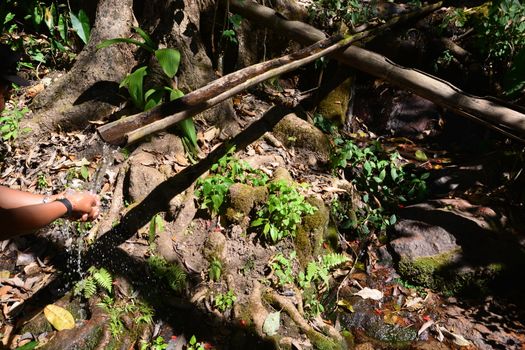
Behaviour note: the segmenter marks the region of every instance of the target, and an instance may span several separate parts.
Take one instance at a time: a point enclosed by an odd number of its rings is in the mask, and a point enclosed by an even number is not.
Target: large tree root
[[[288,298],[278,294],[272,290],[267,290],[264,297],[271,303],[277,305],[286,312],[297,325],[310,339],[316,349],[345,349],[346,347],[342,336],[332,327],[328,325],[323,326],[323,330],[329,335],[327,336],[318,332],[313,328],[299,312],[292,302]]]

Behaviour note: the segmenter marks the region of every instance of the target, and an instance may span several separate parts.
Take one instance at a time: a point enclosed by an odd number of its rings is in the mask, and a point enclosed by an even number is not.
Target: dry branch
[[[422,13],[418,12],[393,18],[378,27],[349,36],[338,35],[328,38],[323,38],[310,46],[292,54],[254,65],[227,75],[201,88],[196,90],[181,98],[161,105],[148,111],[112,122],[98,128],[98,132],[105,141],[114,144],[122,144],[135,142],[141,138],[154,132],[162,130],[176,123],[199,113],[252,86],[278,75],[291,71],[314,61],[319,58],[342,49],[353,43],[378,34],[400,21],[407,20]],[[428,12],[440,6],[434,4],[424,8],[422,12]],[[172,116],[163,119],[167,114]]]
[[[418,70],[405,68],[394,63],[383,56],[355,46],[350,46],[341,53],[336,53],[334,57],[347,65],[383,79],[391,83],[410,90],[423,97],[460,115],[473,119],[506,135],[524,141],[517,134],[525,136],[525,114],[499,104],[491,99],[473,96],[466,93],[449,83]],[[320,40],[326,36],[323,32],[303,22],[286,20],[278,12],[249,0],[230,0],[231,10],[256,23],[280,32],[297,41],[306,44]]]

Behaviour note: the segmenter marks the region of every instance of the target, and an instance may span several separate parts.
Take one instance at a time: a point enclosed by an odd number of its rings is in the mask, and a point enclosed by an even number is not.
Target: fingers
[[[67,193],[66,198],[72,203],[73,207],[73,211],[76,215],[73,216],[79,219],[77,220],[86,221],[91,221],[96,219],[99,215],[101,202],[99,196],[85,191],[83,192],[71,192]]]

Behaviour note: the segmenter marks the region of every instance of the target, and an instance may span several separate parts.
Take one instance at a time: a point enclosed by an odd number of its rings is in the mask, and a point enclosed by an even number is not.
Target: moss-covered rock
[[[273,174],[272,182],[277,182],[282,181],[289,185],[293,185],[294,181],[291,175],[287,169],[283,167],[280,167],[276,168]]]
[[[343,126],[346,121],[350,99],[352,98],[352,91],[353,77],[349,77],[340,84],[330,91],[330,93],[319,103],[317,111],[320,114],[325,118]]]
[[[274,127],[273,132],[276,138],[280,141],[287,147],[293,147],[312,152],[322,161],[326,161],[329,159],[330,151],[330,143],[328,137],[320,130],[306,121],[298,117],[294,114],[290,114],[286,116]]]
[[[256,204],[263,203],[266,199],[268,195],[267,187],[263,186],[254,187],[244,184],[236,183],[229,187],[229,204],[226,210],[226,219],[232,222],[239,223],[243,223],[244,220],[247,226],[248,215]]]
[[[427,287],[435,290],[440,291],[446,295],[454,295],[466,292],[473,292],[478,293],[484,291],[487,287],[488,283],[496,278],[504,269],[503,264],[491,264],[483,269],[476,269],[466,266],[458,267],[456,263],[461,252],[459,249],[454,251],[433,256],[410,259],[403,258],[399,261],[398,270],[401,276],[406,279],[415,284]]]
[[[313,214],[307,215],[302,218],[302,222],[298,227],[295,238],[294,243],[298,259],[302,267],[305,268],[309,262],[316,256],[319,255],[328,226],[329,220],[329,210],[321,199],[316,197],[307,197],[307,202],[318,209]]]

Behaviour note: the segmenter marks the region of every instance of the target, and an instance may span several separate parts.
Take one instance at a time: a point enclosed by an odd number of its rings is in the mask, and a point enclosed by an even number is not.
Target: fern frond
[[[329,270],[337,266],[349,261],[348,257],[342,254],[336,253],[330,253],[328,254],[323,256],[322,259],[322,263],[325,268]]]
[[[89,299],[95,295],[97,291],[97,287],[95,281],[91,278],[89,278],[85,280],[85,286],[84,284],[83,294],[86,299]]]
[[[93,272],[93,277],[97,284],[99,286],[105,289],[109,292],[113,291],[112,290],[112,287],[113,279],[111,275],[106,269],[102,268],[98,269],[94,274]]]
[[[165,276],[168,281],[169,286],[175,291],[177,292],[181,291],[185,288],[186,284],[187,275],[185,271],[179,266],[174,264],[166,271],[166,276]]]

